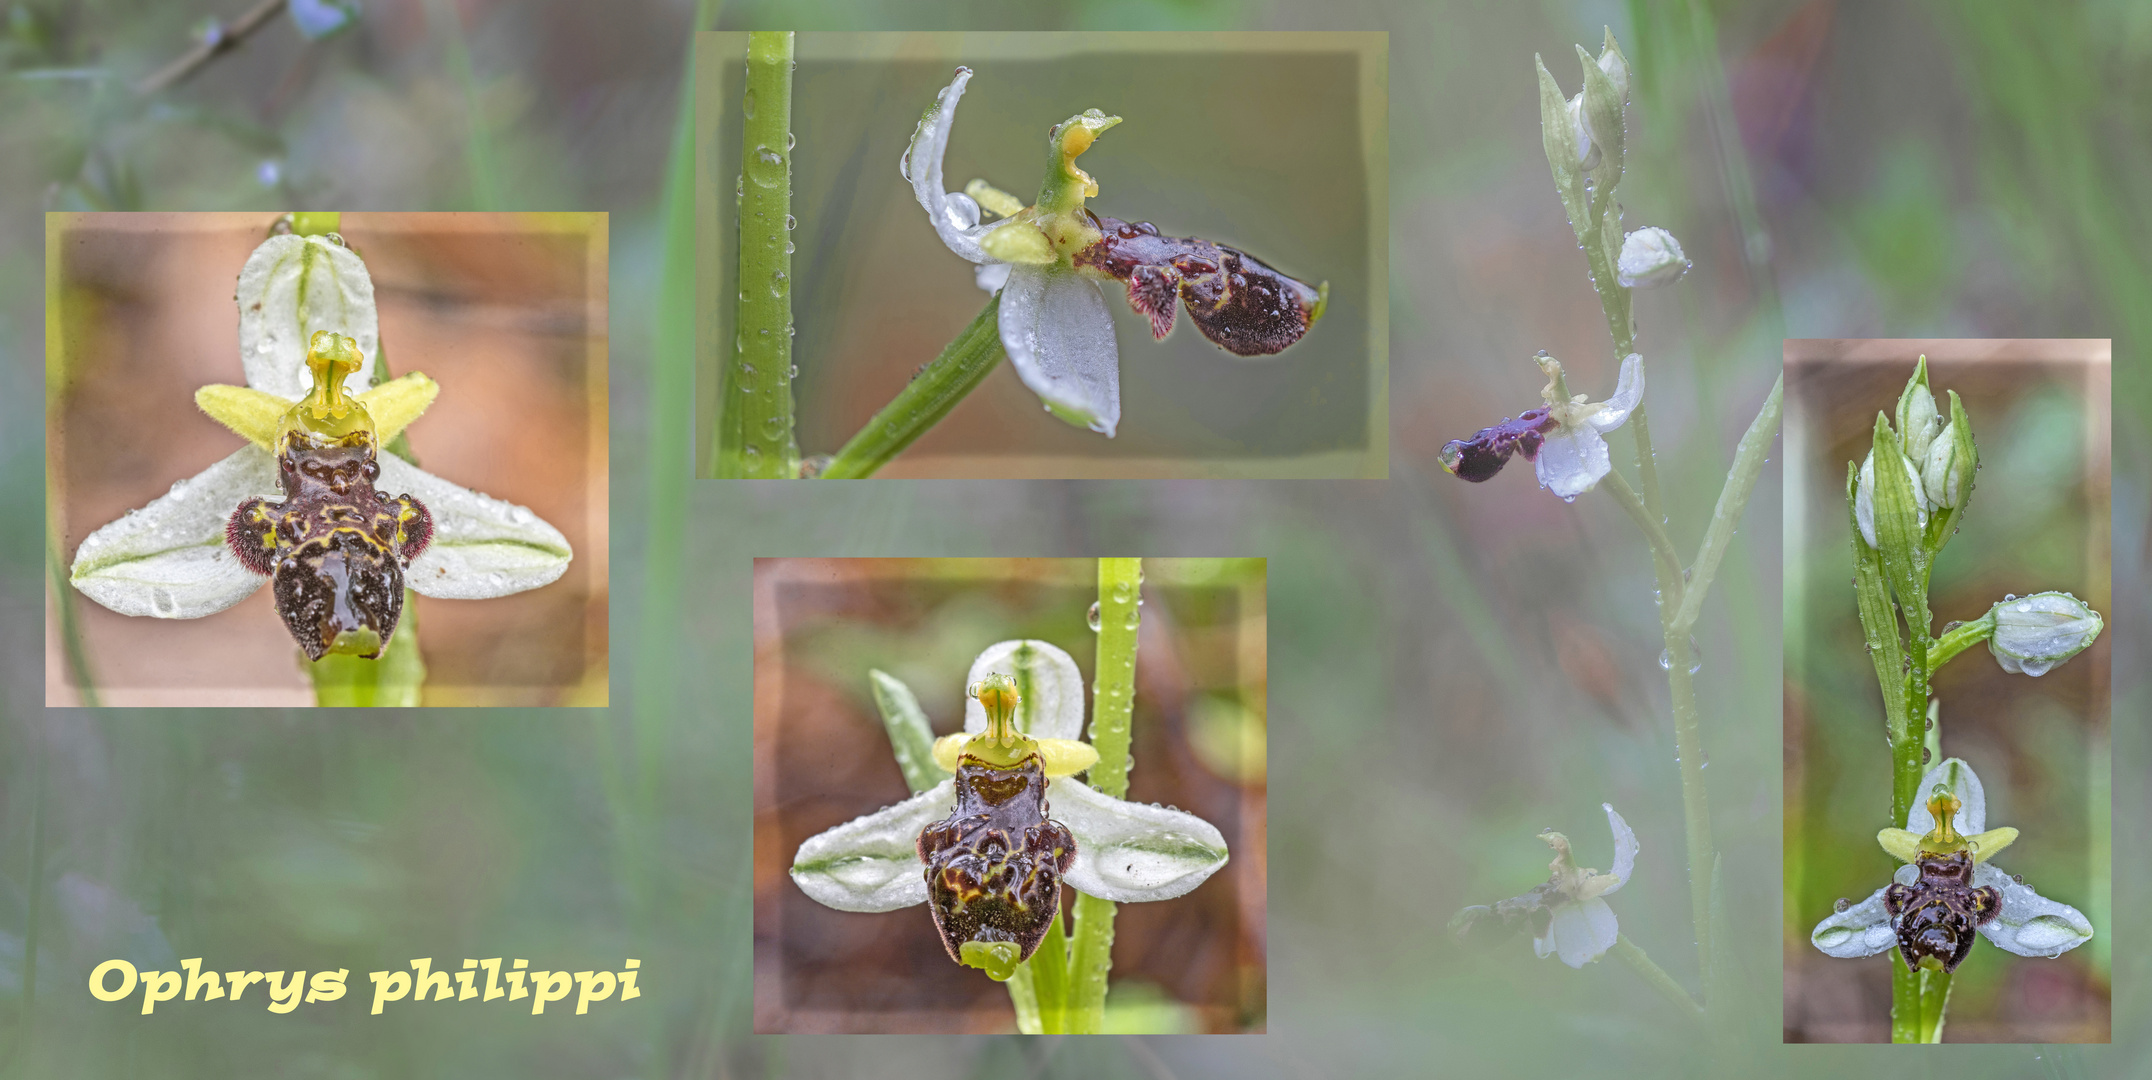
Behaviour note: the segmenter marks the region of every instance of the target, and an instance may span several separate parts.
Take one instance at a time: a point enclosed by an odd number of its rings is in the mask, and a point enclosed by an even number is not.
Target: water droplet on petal
[[[179,618],[179,606],[175,595],[168,589],[160,587],[152,590],[151,599],[152,612],[157,618]]]

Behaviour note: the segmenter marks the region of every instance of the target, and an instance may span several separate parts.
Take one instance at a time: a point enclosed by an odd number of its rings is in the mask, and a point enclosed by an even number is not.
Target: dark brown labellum
[[[950,957],[961,963],[960,948],[966,942],[1015,942],[1021,949],[1020,960],[1030,958],[1058,914],[1061,879],[1073,862],[1077,845],[1065,826],[1046,818],[1046,779],[1040,759],[1035,753],[1011,768],[998,768],[969,755],[961,759],[955,782],[957,805],[949,817],[925,828],[917,840],[918,857],[924,862],[930,911]]]
[[[369,432],[358,432],[336,441],[296,431],[286,436],[279,458],[282,502],[254,498],[242,503],[227,522],[226,545],[249,571],[271,576],[276,608],[296,641],[313,661],[335,650],[378,659],[394,631],[403,605],[403,569],[428,546],[433,531],[430,512],[412,496],[386,497],[373,486],[380,472]]]
[[[1179,298],[1204,336],[1222,348],[1239,356],[1270,355],[1290,347],[1305,333],[1319,313],[1320,291],[1273,269],[1241,250],[1200,239],[1162,236],[1152,224],[1091,215],[1102,237],[1073,256],[1074,266],[1124,282],[1131,307],[1149,319],[1155,339],[1164,339],[1175,321],[1174,299]]]
[[[1545,435],[1557,425],[1549,409],[1543,406],[1482,429],[1469,439],[1450,441],[1443,446],[1439,455],[1441,462],[1449,472],[1471,482],[1482,482],[1497,474],[1507,462],[1513,452],[1521,452],[1527,460],[1535,459]]]
[[[1978,928],[1999,915],[2002,897],[1994,887],[1972,887],[1973,862],[1968,852],[1960,851],[1945,855],[1923,852],[1916,863],[1921,875],[1915,885],[1891,884],[1884,892],[1885,911],[1892,917],[1901,956],[1910,970],[1917,970],[1923,957],[1934,957],[1946,972],[1954,971],[1970,952]]]

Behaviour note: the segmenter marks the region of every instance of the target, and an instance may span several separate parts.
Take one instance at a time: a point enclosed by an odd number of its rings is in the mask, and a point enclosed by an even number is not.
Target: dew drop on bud
[[[1851,901],[1847,898],[1841,897],[1836,900],[1834,904],[1834,911],[1841,913],[1847,911],[1851,906]]]

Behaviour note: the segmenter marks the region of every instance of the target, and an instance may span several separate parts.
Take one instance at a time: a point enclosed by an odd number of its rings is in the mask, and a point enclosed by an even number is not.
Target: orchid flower
[[[1450,930],[1462,937],[1472,934],[1474,927],[1491,918],[1508,927],[1528,926],[1533,934],[1535,954],[1542,958],[1555,954],[1573,969],[1595,960],[1616,944],[1619,934],[1617,917],[1603,898],[1621,889],[1631,876],[1639,847],[1635,834],[1610,804],[1603,804],[1614,840],[1614,860],[1609,872],[1577,867],[1566,835],[1548,829],[1539,835],[1556,853],[1550,865],[1549,880],[1526,893],[1489,906],[1477,905],[1463,909],[1450,921]]]
[[[237,290],[245,387],[210,385],[196,392],[197,405],[248,443],[193,477],[177,480],[166,494],[89,534],[76,549],[69,580],[83,595],[122,615],[196,619],[232,607],[272,580],[279,612],[301,648],[315,661],[332,652],[379,658],[400,617],[405,586],[429,597],[480,600],[548,585],[563,574],[573,554],[561,533],[526,509],[463,488],[419,469],[395,453],[379,452],[430,405],[440,388],[421,373],[378,381],[379,334],[373,287],[363,261],[336,235],[273,235],[255,250],[239,274]]]
[[[1543,351],[1535,358],[1550,380],[1542,392],[1543,405],[1484,429],[1468,439],[1449,441],[1440,451],[1440,461],[1449,472],[1471,482],[1482,482],[1499,472],[1514,451],[1533,461],[1540,485],[1569,502],[1593,488],[1612,468],[1604,435],[1621,427],[1641,401],[1645,382],[1641,356],[1632,353],[1623,360],[1615,393],[1605,402],[1588,402],[1584,395],[1569,396],[1561,364]]]
[[[1155,339],[1166,338],[1174,322],[1177,297],[1206,338],[1238,356],[1270,355],[1291,346],[1320,318],[1327,304],[1327,283],[1316,289],[1274,270],[1243,251],[1203,240],[1162,236],[1150,223],[1122,221],[1086,210],[1085,198],[1098,196],[1098,183],[1074,163],[1099,135],[1122,121],[1093,109],[1071,117],[1048,132],[1048,171],[1035,206],[975,179],[961,192],[944,191],[942,161],[958,103],[973,72],[962,66],[920,120],[899,166],[939,236],[952,252],[977,265],[976,281],[983,290],[1000,293],[999,334],[1005,351],[1023,381],[1056,417],[1112,437],[1120,415],[1117,348],[1111,320],[1096,281],[1123,282],[1131,307],[1148,318]],[[982,224],[982,209],[1004,219]]]
[[[1931,798],[1911,809],[1904,829],[1886,828],[1877,835],[1882,848],[1902,863],[1890,882],[1859,903],[1847,905],[1819,923],[1811,933],[1812,944],[1831,957],[1863,958],[1897,946],[1909,970],[1926,964],[1952,972],[1971,950],[1974,930],[2005,951],[2024,956],[2054,957],[2091,939],[2095,930],[2075,907],[2046,898],[1988,861],[2019,836],[2015,828],[1986,829],[1984,790],[1977,776],[1965,761],[1951,757],[1928,771],[1919,783]]]
[[[829,907],[853,912],[884,912],[927,903],[952,961],[982,967],[995,979],[1006,979],[1037,947],[1058,914],[1060,884],[1115,903],[1178,898],[1199,886],[1227,861],[1226,842],[1216,826],[1183,810],[1131,802],[1100,793],[1073,777],[1097,761],[1096,751],[1080,739],[1084,718],[1083,682],[1069,654],[1044,641],[1016,640],[991,645],[970,667],[964,731],[936,741],[932,756],[940,771],[954,775],[901,802],[820,833],[800,844],[790,876],[809,897]],[[910,692],[885,675],[878,679],[909,700]]]

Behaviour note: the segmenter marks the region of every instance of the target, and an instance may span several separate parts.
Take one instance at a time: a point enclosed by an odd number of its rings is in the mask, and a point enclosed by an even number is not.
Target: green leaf
[[[1849,461],[1847,485],[1848,520],[1854,564],[1857,601],[1867,649],[1881,689],[1890,737],[1895,741],[1904,738],[1905,688],[1901,675],[1905,660],[1904,647],[1891,603],[1880,551],[1867,545],[1860,534],[1854,510],[1858,468]]]
[[[912,691],[900,680],[879,670],[869,670],[873,695],[889,736],[895,757],[911,790],[915,793],[930,789],[946,778],[933,761],[932,750],[934,739],[930,724]]]
[[[1873,436],[1875,490],[1872,495],[1877,544],[1887,579],[1909,625],[1919,613],[1918,633],[1925,634],[1927,625],[1926,588],[1928,557],[1923,532],[1926,514],[1913,472],[1887,419],[1879,412]]]

